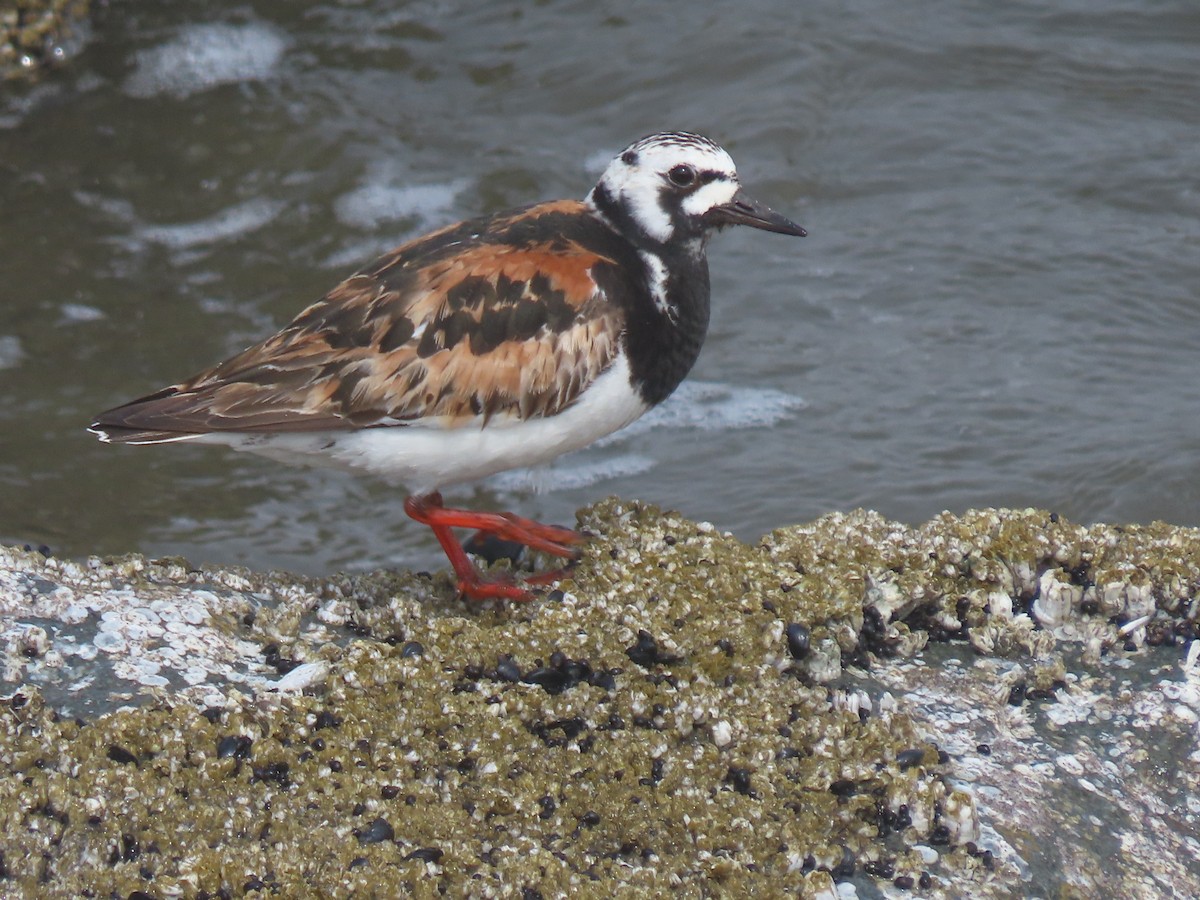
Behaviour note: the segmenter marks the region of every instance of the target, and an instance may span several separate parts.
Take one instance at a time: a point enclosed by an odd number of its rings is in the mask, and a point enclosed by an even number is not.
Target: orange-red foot
[[[456,528],[471,528],[554,555],[575,560],[580,552],[575,546],[583,540],[583,535],[569,529],[544,524],[507,513],[484,513],[444,507],[440,492],[408,497],[404,505],[406,513],[415,520],[430,526],[446,554],[458,580],[460,593],[470,599],[505,599],[525,602],[536,596],[507,574],[484,578],[474,565],[451,529]],[[568,567],[531,576],[523,583],[541,585],[553,583],[566,574]]]

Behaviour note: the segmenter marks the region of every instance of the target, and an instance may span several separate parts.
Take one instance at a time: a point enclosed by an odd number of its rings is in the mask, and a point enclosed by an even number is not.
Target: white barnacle
[[[276,681],[268,685],[270,689],[281,692],[298,692],[323,681],[329,672],[329,663],[322,660],[301,664]]]
[[[1067,574],[1060,570],[1048,569],[1040,578],[1038,584],[1038,594],[1031,607],[1031,612],[1040,624],[1049,629],[1067,622],[1073,608],[1082,603],[1083,593],[1082,586],[1069,583]]]
[[[944,799],[942,822],[948,830],[951,844],[963,844],[969,841],[978,841],[980,836],[980,823],[973,796],[964,790],[954,790]]]

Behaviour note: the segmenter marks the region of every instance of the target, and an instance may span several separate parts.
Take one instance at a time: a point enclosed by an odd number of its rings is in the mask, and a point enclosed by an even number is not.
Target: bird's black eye
[[[668,176],[672,183],[680,187],[687,187],[694,183],[696,179],[696,171],[691,165],[681,164],[669,169]]]

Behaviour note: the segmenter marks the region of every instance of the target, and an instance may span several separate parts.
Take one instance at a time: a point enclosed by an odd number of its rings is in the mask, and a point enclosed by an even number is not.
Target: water
[[[94,412],[183,378],[269,333],[378,251],[452,219],[538,199],[585,194],[611,153],[647,131],[683,127],[709,133],[730,149],[751,192],[810,229],[803,242],[741,229],[713,241],[713,329],[691,382],[656,415],[657,428],[638,427],[539,473],[510,473],[450,499],[569,523],[576,508],[611,492],[658,502],[752,539],[770,528],[861,505],[908,522],[980,505],[1042,505],[1078,520],[1200,522],[1200,446],[1195,373],[1200,350],[1200,8],[1191,2],[933,3],[759,3],[737,5],[552,3],[533,6],[466,3],[241,4],[224,10],[169,3],[122,5],[103,13],[83,54],[36,86],[3,86],[0,126],[0,540],[45,544],[67,557],[128,551],[314,572],[385,565],[444,565],[429,534],[403,517],[400,492],[366,478],[292,468],[212,448],[102,446],[83,430]]]

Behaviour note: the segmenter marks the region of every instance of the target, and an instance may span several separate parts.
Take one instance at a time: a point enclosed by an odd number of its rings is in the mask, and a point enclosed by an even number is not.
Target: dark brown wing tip
[[[177,393],[177,388],[171,387],[99,413],[87,429],[105,443],[145,444],[181,440],[196,436],[194,432],[151,426],[147,423],[138,423],[136,418],[148,408],[154,410],[156,402]]]
[[[379,413],[366,416],[367,421],[357,421],[341,415],[313,413],[291,408],[230,409],[231,404],[221,400],[216,391],[228,385],[218,385],[199,391],[185,390],[173,387],[100,413],[88,428],[103,441],[110,443],[159,443],[199,438],[210,434],[235,432],[262,434],[341,430],[347,430],[372,424]]]

